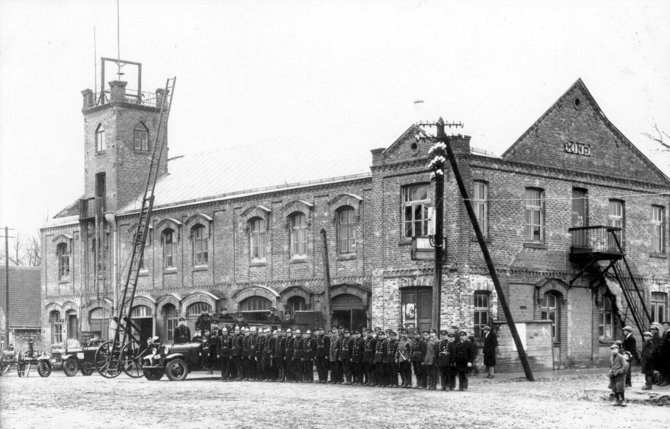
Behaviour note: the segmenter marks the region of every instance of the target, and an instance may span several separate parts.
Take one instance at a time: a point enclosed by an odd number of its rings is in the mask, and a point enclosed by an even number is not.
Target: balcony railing
[[[619,244],[623,247],[622,236],[622,229],[617,227],[605,226],[600,225],[598,226],[577,227],[568,229],[572,236],[572,242],[571,253],[575,254],[596,253],[614,255],[622,255],[622,252],[614,237],[618,239]]]
[[[157,98],[155,93],[143,91],[138,97],[135,90],[128,90],[128,92],[125,96],[123,101],[127,103],[153,107],[157,107]],[[105,90],[105,91],[94,93],[94,106],[97,106],[109,103],[111,100],[111,94],[109,90]]]

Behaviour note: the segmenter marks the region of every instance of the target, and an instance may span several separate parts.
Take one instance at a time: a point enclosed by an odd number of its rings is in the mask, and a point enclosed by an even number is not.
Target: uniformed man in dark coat
[[[442,330],[438,348],[437,365],[439,373],[441,388],[443,390],[447,390],[449,382],[453,357],[449,345],[449,334],[447,330]],[[452,336],[452,343],[453,341],[453,334]]]
[[[662,379],[658,386],[663,386],[670,385],[670,321],[665,321],[661,322],[665,330],[662,336],[661,344],[659,350],[657,350],[657,354],[660,368],[660,372]]]
[[[439,343],[437,337],[436,329],[431,329],[429,333],[429,337],[426,343],[426,351],[423,365],[426,372],[426,381],[428,390],[436,390],[438,374],[437,365],[437,358],[439,347]]]
[[[286,337],[286,333],[281,329],[277,331],[277,338],[275,342],[275,347],[273,355],[274,366],[274,370],[276,374],[276,380],[280,382],[286,381],[285,362]]]
[[[396,358],[398,346],[397,334],[391,330],[388,334],[389,337],[387,341],[387,349],[385,355],[385,360],[384,362],[385,366],[386,382],[387,387],[395,388],[398,384],[398,372],[396,362]]]
[[[268,350],[267,349],[267,345],[269,338],[269,330],[266,328],[259,327],[258,332],[258,342],[256,354],[256,364],[257,380],[266,381],[268,376],[267,371],[267,366],[268,360],[270,353],[266,354]]]
[[[331,335],[330,363],[331,367],[331,383],[343,383],[343,375],[342,364],[340,360],[340,354],[342,347],[342,343],[344,336],[343,330],[333,327],[334,335]]]
[[[633,329],[629,326],[625,326],[623,329],[624,335],[624,339],[622,343],[622,348],[623,352],[628,351],[638,364],[640,360],[636,346],[636,340],[632,333]],[[627,388],[632,386],[631,382],[632,360],[629,364],[625,382]]]
[[[190,329],[186,325],[186,321],[184,317],[179,317],[178,325],[174,332],[174,343],[179,344],[186,343],[191,341],[191,336]]]
[[[495,334],[488,325],[483,327],[484,337],[483,355],[484,359],[484,365],[486,366],[488,373],[487,378],[494,378],[495,373],[496,357],[496,349],[498,345],[497,338]]]
[[[302,382],[302,364],[303,342],[302,334],[299,328],[294,330],[293,353],[293,357],[292,361],[293,371],[295,379],[294,381],[298,382]]]
[[[351,356],[351,351],[353,343],[349,330],[344,329],[344,333],[339,352],[339,361],[341,365],[343,372],[345,380],[343,384],[347,385],[351,384],[352,377],[351,366],[352,361]]]
[[[196,321],[195,326],[196,331],[200,331],[204,334],[205,331],[211,331],[211,327],[212,321],[211,315],[207,311],[203,311]]]
[[[366,337],[364,341],[363,370],[364,368],[364,384],[367,386],[371,386],[375,384],[374,377],[374,368],[375,348],[377,339],[376,339],[372,330],[367,329],[366,333]]]
[[[388,341],[387,341],[385,332],[380,330],[378,332],[376,345],[375,350],[375,356],[374,360],[375,370],[375,380],[377,386],[386,387],[387,380],[386,373],[386,368],[384,364],[386,356],[385,355],[387,348]]]
[[[231,368],[231,379],[236,379],[241,380],[243,375],[242,360],[242,354],[244,334],[242,332],[239,326],[236,326],[232,337],[231,352],[232,363]]]
[[[329,358],[330,352],[330,337],[326,336],[323,328],[317,328],[315,362],[318,375],[318,383],[327,383],[328,379]]]
[[[364,340],[361,336],[361,333],[357,330],[355,330],[353,335],[352,354],[352,370],[353,384],[359,385],[363,385],[364,371],[363,363],[364,349]]]
[[[286,330],[286,336],[284,352],[285,372],[285,381],[291,382],[295,380],[295,375],[293,369],[293,364],[294,344],[295,340],[294,333],[290,328]]]
[[[303,345],[302,366],[303,382],[314,383],[314,362],[316,350],[316,340],[312,334],[311,330],[307,330],[303,337]]]
[[[250,352],[251,342],[251,330],[246,328],[244,332],[243,345],[243,380],[248,380],[252,379],[252,366],[253,358],[251,350]]]
[[[416,384],[415,389],[426,387],[426,375],[423,364],[425,358],[426,344],[423,334],[428,338],[428,332],[421,333],[417,330],[411,349],[411,360],[416,380]],[[411,378],[410,380],[410,387],[411,385]]]
[[[460,342],[456,344],[455,366],[458,374],[459,386],[459,390],[463,391],[468,389],[468,378],[467,374],[472,366],[472,360],[474,356],[474,345],[468,340],[467,331],[460,331]]]
[[[400,330],[400,338],[398,342],[396,360],[401,379],[401,387],[406,388],[412,388],[412,383],[411,355],[412,351],[412,340],[408,336],[408,331],[404,328]]]
[[[221,330],[221,335],[218,340],[217,345],[217,358],[219,359],[221,370],[221,380],[226,381],[230,380],[230,370],[232,359],[232,339],[229,335],[228,330],[225,326]]]

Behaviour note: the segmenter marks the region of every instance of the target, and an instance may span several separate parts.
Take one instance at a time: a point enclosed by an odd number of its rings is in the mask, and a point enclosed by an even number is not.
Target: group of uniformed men
[[[213,329],[209,336],[203,336],[201,354],[205,367],[221,366],[221,380],[247,380],[281,382],[335,383],[339,384],[411,388],[436,390],[439,378],[442,390],[453,390],[456,386],[456,377],[459,381],[459,390],[466,390],[468,386],[468,373],[474,365],[475,347],[466,332],[453,327],[452,332],[442,331],[439,339],[436,330],[425,331],[408,336],[408,330],[402,329],[398,333],[388,329],[353,331],[335,327],[327,335],[322,328],[303,331],[299,329],[277,329],[233,326],[230,330],[226,327]],[[412,380],[412,369],[416,380],[414,387]],[[313,377],[316,366],[317,378]]]

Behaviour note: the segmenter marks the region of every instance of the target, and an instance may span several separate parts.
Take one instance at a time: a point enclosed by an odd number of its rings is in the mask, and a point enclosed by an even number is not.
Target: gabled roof
[[[40,318],[41,310],[40,306],[41,294],[41,280],[39,267],[21,267],[9,266],[9,273],[10,298],[9,307],[10,328],[31,328],[40,327]],[[0,267],[0,306],[4,311],[6,300],[6,273],[4,265]]]
[[[627,138],[626,138],[606,116],[580,77],[572,86],[535,121],[502,155],[502,159],[523,162],[529,162],[528,157],[521,152],[533,145],[533,150],[543,150],[537,146],[538,140],[533,134],[542,129],[544,124],[559,114],[561,109],[573,103],[568,98],[578,94],[584,97],[586,104],[582,105],[581,109],[591,108],[595,114],[596,119],[630,152],[634,155],[636,162],[641,163],[652,172],[650,177],[655,175],[656,180],[669,184],[670,180],[658,166],[648,158]],[[568,121],[562,124],[561,131],[567,131],[568,125],[573,125]],[[619,174],[626,174],[623,170]]]

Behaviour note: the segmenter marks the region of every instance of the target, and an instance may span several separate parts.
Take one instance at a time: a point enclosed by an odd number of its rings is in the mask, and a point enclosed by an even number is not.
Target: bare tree
[[[32,267],[36,267],[41,265],[41,247],[39,231],[37,233],[30,236],[26,239],[25,249],[25,253],[27,258],[27,265]]]
[[[664,150],[670,150],[670,135],[666,132],[660,129],[657,124],[654,124],[654,133],[642,133],[643,135],[651,140],[660,144]]]
[[[17,231],[14,240],[10,241],[9,250],[9,260],[11,264],[18,266],[24,265],[25,260],[24,241],[24,237],[21,233]]]
[[[16,236],[9,239],[9,246],[8,259],[10,264],[16,266],[39,266],[41,263],[41,247],[39,234],[35,234],[27,236],[17,231]],[[4,241],[0,247],[0,262],[4,265],[5,258]]]

